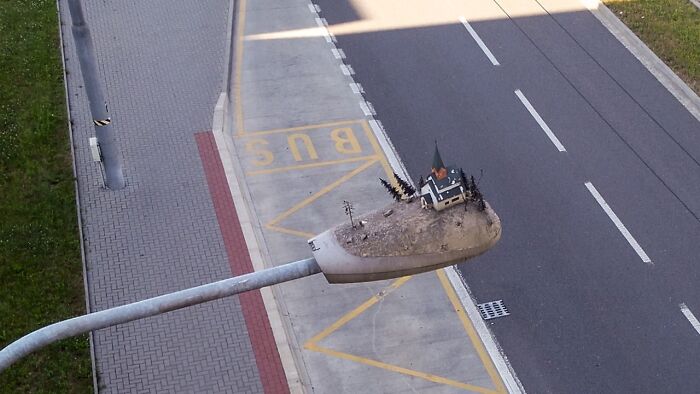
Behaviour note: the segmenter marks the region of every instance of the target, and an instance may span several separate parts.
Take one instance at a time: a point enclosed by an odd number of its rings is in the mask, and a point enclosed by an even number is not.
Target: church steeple
[[[432,168],[432,172],[437,179],[438,180],[443,179],[447,174],[447,170],[443,162],[438,149],[437,142],[435,140],[435,149],[433,159]]]

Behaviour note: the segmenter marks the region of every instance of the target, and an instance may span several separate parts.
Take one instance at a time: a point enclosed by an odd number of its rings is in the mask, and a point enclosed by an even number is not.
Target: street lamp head
[[[419,203],[396,202],[381,210],[374,211],[357,218],[365,225],[354,228],[346,224],[341,224],[314,237],[308,241],[315,259],[329,283],[350,283],[389,279],[434,270],[458,263],[486,252],[497,243],[501,235],[500,219],[487,203],[482,211],[477,204],[469,204],[465,210],[455,208],[438,211],[431,209],[422,209]]]

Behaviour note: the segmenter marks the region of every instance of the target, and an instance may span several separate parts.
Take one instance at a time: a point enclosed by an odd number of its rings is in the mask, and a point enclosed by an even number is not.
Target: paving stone
[[[88,140],[94,133],[70,29],[70,18],[65,0],[60,0],[62,30],[65,46],[67,75],[88,275],[89,299],[92,310],[96,311],[231,276],[231,270],[193,134],[211,129],[212,112],[222,84],[228,0],[197,2],[177,0],[125,1],[115,2],[83,1],[95,46],[97,59],[115,130],[124,159],[127,187],[120,192],[102,189],[99,168],[91,159]],[[101,392],[263,392],[239,298],[233,297],[98,331],[94,337],[98,382]]]

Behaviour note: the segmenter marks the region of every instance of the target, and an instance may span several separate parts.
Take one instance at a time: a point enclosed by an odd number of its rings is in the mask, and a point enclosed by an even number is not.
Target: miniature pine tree
[[[464,172],[462,168],[460,168],[460,178],[466,197],[469,197],[471,193],[468,180],[467,180]]]
[[[470,197],[470,193],[467,180],[463,170],[464,169],[460,168],[460,175],[461,187],[463,191],[465,198],[464,204],[464,208],[465,212],[467,210],[467,206],[468,198]]]
[[[401,189],[406,197],[409,197],[414,195],[416,191],[410,184],[399,176],[394,172],[393,174],[394,178],[399,185]]]
[[[400,201],[401,199],[401,195],[399,191],[388,183],[385,179],[379,178],[382,185],[386,188],[389,193],[396,201]]]
[[[478,189],[473,175],[472,174],[470,178],[469,189],[470,193],[471,191],[472,197],[476,197],[476,193],[478,193]]]

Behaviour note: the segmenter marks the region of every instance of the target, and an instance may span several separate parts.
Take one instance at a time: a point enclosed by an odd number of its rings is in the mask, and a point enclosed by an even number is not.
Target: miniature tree
[[[469,190],[473,198],[473,200],[476,200],[476,194],[478,191],[477,185],[476,183],[473,175],[470,176]]]
[[[414,195],[416,191],[407,181],[403,179],[394,172],[393,174],[394,178],[399,185],[401,189],[406,197],[410,197]]]
[[[381,178],[379,178],[382,184],[396,201],[400,201],[401,199],[401,193],[396,188],[392,186],[385,180]]]
[[[469,182],[466,177],[464,172],[462,168],[460,168],[460,178],[466,197],[469,197],[471,193]]]
[[[354,230],[355,227],[352,215],[354,208],[351,203],[345,200],[343,202],[343,206],[345,210],[345,214],[349,216],[351,221],[351,225]]]
[[[471,193],[469,189],[469,184],[467,180],[464,172],[462,168],[460,168],[460,180],[462,185],[463,191],[465,198],[464,204],[464,208],[465,212],[467,210],[467,206],[468,198],[472,197],[471,196]]]

